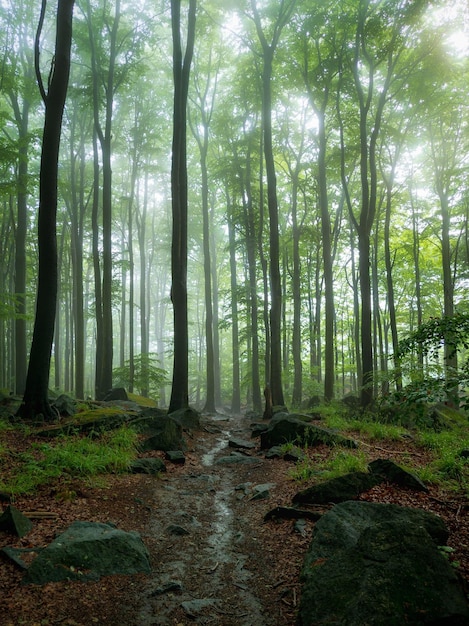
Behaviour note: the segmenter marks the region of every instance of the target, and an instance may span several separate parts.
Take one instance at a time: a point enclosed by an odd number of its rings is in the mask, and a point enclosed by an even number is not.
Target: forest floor
[[[264,522],[265,513],[277,506],[290,506],[292,495],[307,485],[293,481],[290,475],[293,464],[280,459],[265,459],[257,448],[246,452],[256,460],[248,464],[216,464],[217,458],[229,455],[228,441],[230,437],[250,438],[249,420],[244,417],[204,416],[202,430],[187,436],[186,465],[167,464],[167,472],[156,478],[142,474],[106,476],[99,485],[82,482],[41,488],[35,495],[18,497],[13,504],[23,512],[49,512],[51,518],[33,518],[35,528],[21,540],[0,532],[0,546],[35,547],[47,545],[74,520],[112,522],[121,529],[140,533],[151,555],[152,573],[148,575],[102,577],[98,582],[61,582],[38,586],[21,584],[22,572],[10,562],[0,558],[0,626],[94,625],[125,626],[212,624],[224,626],[294,626],[301,592],[299,576],[305,552],[310,542],[313,526],[310,520],[299,533],[291,520]],[[384,484],[364,493],[361,499],[424,508],[443,517],[450,532],[449,544],[454,550],[451,556],[469,585],[469,522],[466,502],[460,494],[433,487],[426,493],[418,493]],[[427,455],[409,439],[399,441],[363,442],[368,459],[389,458],[399,463],[405,455],[411,455],[415,465],[428,463]],[[252,499],[251,486],[272,482],[269,499]],[[332,449],[322,446],[313,450],[316,459],[330,455]],[[22,445],[11,430],[9,445],[11,450]],[[175,534],[174,526],[182,527],[188,534]]]

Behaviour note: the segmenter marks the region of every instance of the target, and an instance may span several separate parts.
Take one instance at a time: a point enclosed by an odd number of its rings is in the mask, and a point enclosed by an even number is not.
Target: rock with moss
[[[172,450],[183,450],[186,446],[183,436],[183,430],[181,424],[170,416],[161,412],[157,409],[147,409],[142,417],[134,420],[129,424],[132,429],[145,436],[144,440],[140,443],[139,448],[142,451],[157,450],[165,451]]]
[[[295,494],[293,498],[293,503],[314,504],[319,504],[338,503],[355,499],[362,493],[370,489],[384,480],[381,476],[372,473],[356,471],[348,473],[342,476],[314,485]]]
[[[162,472],[166,472],[166,466],[163,460],[157,457],[155,458],[149,457],[151,458],[140,458],[136,459],[130,464],[129,468],[129,472],[135,474],[140,473],[152,475],[157,475]]]
[[[191,408],[184,408],[173,412],[168,415],[177,422],[185,430],[200,430],[200,414],[195,410]]]
[[[269,425],[268,429],[261,433],[261,448],[266,449],[276,445],[287,443],[299,443],[311,446],[324,444],[332,446],[339,445],[351,448],[357,448],[357,443],[329,429],[318,426],[293,416],[288,415],[278,419],[274,418]]]
[[[428,490],[427,486],[422,482],[418,476],[402,468],[391,460],[387,459],[377,459],[369,463],[369,469],[371,473],[391,483],[417,491],[422,491],[427,492]]]
[[[22,582],[26,584],[31,583],[42,585],[48,582],[56,582],[66,580],[96,580],[105,575],[122,574],[149,573],[151,570],[148,551],[137,532],[125,532],[109,524],[85,522],[74,522],[50,544],[40,552],[27,571]]]
[[[312,542],[306,555],[301,577],[303,585],[298,618],[299,626],[345,624],[349,626],[376,625],[399,626],[403,624],[449,624],[462,626],[469,624],[469,606],[457,574],[438,547],[446,542],[448,534],[443,521],[435,515],[419,510],[390,505],[362,502],[347,502],[337,505],[316,523]]]

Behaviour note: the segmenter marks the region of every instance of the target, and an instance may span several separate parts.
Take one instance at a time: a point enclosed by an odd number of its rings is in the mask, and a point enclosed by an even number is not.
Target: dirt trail
[[[272,499],[259,501],[251,499],[253,486],[270,481],[272,466],[254,450],[247,450],[250,458],[239,463],[217,463],[217,459],[237,453],[228,447],[228,441],[233,437],[246,439],[250,437],[249,422],[245,417],[229,418],[218,416],[204,420],[204,431],[194,439],[191,464],[186,465],[185,472],[170,476],[157,484],[151,504],[153,512],[146,542],[152,554],[153,575],[143,592],[143,596],[139,604],[142,608],[136,621],[140,626],[196,623],[201,624],[221,624],[225,626],[267,626],[293,623],[284,614],[285,605],[278,598],[276,562],[266,542],[268,530],[262,523],[262,516],[272,505]]]

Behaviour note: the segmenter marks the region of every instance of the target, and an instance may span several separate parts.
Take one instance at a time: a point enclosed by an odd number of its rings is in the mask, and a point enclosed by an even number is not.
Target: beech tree
[[[173,74],[174,86],[171,182],[172,204],[172,238],[171,267],[172,275],[171,298],[173,306],[174,334],[174,351],[172,389],[169,410],[171,412],[188,406],[188,317],[187,294],[187,227],[188,213],[187,168],[187,106],[190,70],[194,47],[196,14],[196,0],[189,0],[187,24],[187,37],[184,55],[182,50],[181,29],[181,0],[171,0],[171,15],[173,46]]]
[[[54,60],[46,92],[39,65],[40,38],[44,20],[47,2],[43,0],[35,44],[35,64],[39,88],[45,107],[45,114],[41,158],[38,229],[39,266],[35,323],[24,396],[17,415],[24,419],[31,419],[41,415],[47,420],[55,416],[50,406],[48,398],[48,388],[57,296],[57,247],[56,226],[58,165],[62,120],[69,78],[72,35],[72,19],[74,0],[58,0],[56,20],[56,35]]]

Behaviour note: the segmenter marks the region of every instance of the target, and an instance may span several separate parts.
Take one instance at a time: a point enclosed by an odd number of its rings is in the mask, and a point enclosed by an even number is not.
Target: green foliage
[[[153,353],[142,353],[134,357],[133,362],[133,381],[131,381],[131,366],[130,360],[126,360],[123,367],[113,369],[113,376],[114,386],[129,388],[131,383],[139,392],[143,396],[148,393],[151,397],[158,398],[160,387],[168,382],[168,376],[166,371],[158,366],[159,362],[157,356]]]
[[[75,436],[58,438],[54,443],[34,444],[29,452],[21,453],[17,458],[21,462],[8,483],[0,483],[0,490],[14,494],[29,493],[34,491],[38,486],[52,482],[60,478],[89,477],[108,472],[115,473],[125,471],[134,457],[137,440],[137,435],[130,429],[125,427],[103,434],[100,439],[83,438]]]
[[[457,312],[452,316],[445,316],[438,318],[432,318],[427,322],[421,325],[412,333],[406,338],[399,342],[398,356],[402,358],[412,353],[421,351],[424,355],[428,355],[433,358],[438,358],[438,354],[443,345],[449,346],[450,350],[449,356],[454,356],[460,349],[469,349],[469,315],[461,312]]]
[[[381,420],[379,414],[369,413],[358,416],[348,414],[338,407],[330,406],[321,407],[320,412],[327,427],[334,430],[345,431],[353,431],[364,435],[373,440],[398,440],[406,433],[406,429],[399,425],[387,423]]]
[[[438,433],[428,431],[420,433],[418,438],[420,445],[434,453],[435,457],[428,466],[418,473],[424,476],[425,480],[436,483],[453,483],[458,487],[469,491],[469,459],[461,455],[462,449],[469,449],[469,426],[463,428],[458,428]]]
[[[302,460],[289,472],[291,478],[297,481],[306,481],[319,476],[321,480],[327,480],[341,476],[350,472],[361,471],[367,471],[368,462],[364,453],[358,450],[350,451],[334,448],[331,455],[325,459],[317,455],[313,455]]]

